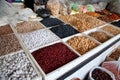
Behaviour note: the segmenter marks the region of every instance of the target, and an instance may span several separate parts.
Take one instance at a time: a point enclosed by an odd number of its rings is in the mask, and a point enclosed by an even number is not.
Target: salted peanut
[[[107,25],[109,26],[105,26],[102,28],[100,28],[114,35],[120,34],[120,30],[111,26]]]
[[[40,23],[39,21],[30,21],[26,22],[18,23],[16,27],[18,33],[25,33],[33,31],[40,29],[44,28],[43,27]]]
[[[102,43],[110,39],[111,37],[106,34],[107,33],[101,32],[95,31],[97,32],[93,32],[88,35],[96,39],[97,40]]]
[[[109,57],[115,59],[113,60],[118,60],[120,56],[120,48],[119,48],[113,52]]]
[[[72,38],[67,41],[67,42],[71,47],[77,51],[82,55],[89,51],[97,46],[98,46],[98,44],[88,38],[84,36],[76,36]]]

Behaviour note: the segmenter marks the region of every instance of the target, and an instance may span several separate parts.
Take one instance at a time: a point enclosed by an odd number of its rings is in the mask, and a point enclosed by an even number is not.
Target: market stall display
[[[76,2],[72,3],[73,1],[70,2],[71,4],[65,0],[66,1],[61,1],[57,0],[52,3],[54,1],[50,0],[47,6],[51,11],[53,15],[48,17],[33,21],[19,22],[15,26],[14,21],[9,21],[14,23],[11,24],[13,25],[1,25],[0,28],[0,78],[15,80],[43,80],[86,80],[85,77],[89,72],[95,65],[99,65],[105,60],[106,56],[112,59],[113,60],[119,60],[120,58],[120,49],[117,47],[120,43],[120,28],[115,26],[119,26],[119,22],[120,16],[117,14],[112,12],[105,9],[101,10],[106,5],[102,5],[105,3],[100,3],[92,5],[93,4],[86,4],[78,5]],[[95,78],[93,79],[99,78],[99,80],[115,80],[113,76],[114,74],[116,79],[117,80],[119,80],[120,75],[119,74],[120,72],[119,68],[118,61],[117,61],[113,64],[104,62],[101,66],[112,72],[113,72],[112,76],[107,72],[102,69],[94,69],[91,74],[91,79]],[[74,13],[78,13],[79,14],[70,14],[69,16],[69,11]],[[39,75],[43,75],[41,79],[38,79]],[[41,8],[40,13],[40,14],[44,13]],[[79,13],[79,9],[81,9],[84,11]],[[100,10],[95,11],[98,7]],[[61,76],[65,74],[65,77]],[[23,16],[25,15],[26,16],[28,14],[24,14]],[[11,18],[7,20],[12,20]]]

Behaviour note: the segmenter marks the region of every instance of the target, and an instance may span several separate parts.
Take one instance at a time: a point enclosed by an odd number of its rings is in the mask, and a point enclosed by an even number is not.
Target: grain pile
[[[25,33],[33,31],[40,29],[44,28],[43,27],[40,23],[39,21],[30,21],[26,22],[18,23],[16,27],[18,33]]]
[[[3,55],[13,52],[15,52],[21,50],[21,47],[15,35],[13,34],[6,34],[8,35],[4,35],[0,36],[0,56]]]
[[[3,25],[5,26],[0,26],[0,36],[3,35],[13,33],[13,32],[9,25]]]

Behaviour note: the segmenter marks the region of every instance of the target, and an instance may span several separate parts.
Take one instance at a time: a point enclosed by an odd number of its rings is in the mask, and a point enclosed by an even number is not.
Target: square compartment
[[[116,35],[120,34],[120,29],[117,27],[111,25],[108,25],[101,27],[101,29],[107,32],[116,36]]]
[[[60,42],[59,43],[55,43],[55,44],[44,47],[36,51],[32,52],[32,54],[35,59],[39,65],[45,73],[46,74],[47,74],[66,64],[75,59],[78,57],[80,57],[71,50],[64,44]]]
[[[96,47],[101,43],[96,42],[94,39],[93,39],[86,35],[82,34],[79,34],[72,36],[65,40],[64,41],[75,50],[80,54],[82,55]]]
[[[35,31],[29,33],[21,34],[20,35],[21,38],[23,43],[25,44],[26,48],[28,48],[30,50],[34,49],[47,44],[50,43],[54,42],[55,41],[59,40],[59,37],[58,37],[53,33],[49,30],[47,29],[43,29]]]
[[[111,54],[110,53],[109,57],[115,60],[118,60],[120,57],[120,47],[116,48],[118,49],[113,50]]]
[[[65,25],[61,25],[51,28],[50,30],[54,33],[61,38],[64,38],[75,34],[80,33],[78,31],[71,26],[67,24]]]
[[[46,18],[40,21],[45,27],[50,27],[60,25],[65,23],[60,20],[56,18]]]
[[[74,15],[60,16],[60,20],[61,19],[66,22],[73,26],[75,27],[73,28],[76,28],[79,32],[83,32],[91,29],[102,25],[106,23],[102,21],[93,17],[89,16],[86,14],[74,14]]]
[[[8,35],[4,35],[0,36],[0,56],[3,55],[5,55],[9,53],[18,51],[22,49],[20,44],[19,43],[19,42],[14,34],[6,34]]]
[[[21,51],[16,52],[3,56],[0,57],[0,73],[1,71],[0,75],[1,73],[0,78],[2,75],[3,79],[5,76],[5,80],[29,80],[27,79],[31,80],[35,80],[36,79],[43,80],[39,78],[42,78],[42,76],[38,76],[38,75],[31,63],[28,58],[26,54],[21,50]],[[2,79],[1,77],[0,79]]]
[[[98,41],[102,43],[103,43],[112,38],[112,36],[107,34],[107,33],[104,32],[99,30],[95,30],[97,31],[91,32],[88,34],[91,38],[92,37]]]
[[[27,21],[29,22],[25,22],[17,23],[17,26],[15,27],[18,33],[25,33],[30,32],[44,28],[40,23],[39,21]]]

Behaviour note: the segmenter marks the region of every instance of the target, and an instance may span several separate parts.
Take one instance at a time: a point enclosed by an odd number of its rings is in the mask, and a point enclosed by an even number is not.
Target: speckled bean
[[[38,30],[30,33],[22,34],[20,35],[23,42],[26,46],[28,49],[33,49],[44,45],[55,41],[60,39],[53,33],[49,30],[45,29],[40,29],[42,30]]]
[[[32,79],[36,80],[34,79],[39,77],[38,76],[31,64],[24,52],[19,52],[15,53],[11,53],[11,54],[0,57],[0,76],[2,74],[6,79],[7,80],[34,80]]]

